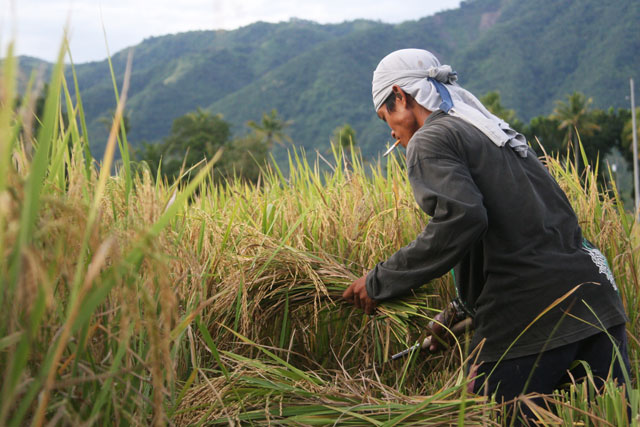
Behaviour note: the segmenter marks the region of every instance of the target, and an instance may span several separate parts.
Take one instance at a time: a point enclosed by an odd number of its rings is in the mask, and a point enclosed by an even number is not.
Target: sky
[[[129,46],[135,45],[148,37],[195,30],[232,30],[258,21],[275,22],[287,21],[292,18],[306,19],[321,23],[337,23],[361,18],[393,23],[415,20],[441,11],[458,7],[461,0],[405,0],[401,2],[385,0],[316,0],[312,1],[298,0],[0,0],[0,57],[5,56],[8,41],[15,40],[17,54],[32,56],[50,61],[54,60],[60,45],[65,24],[69,22],[71,51],[74,62],[78,63],[105,59],[107,55],[103,30],[103,22],[110,53],[114,53]]]

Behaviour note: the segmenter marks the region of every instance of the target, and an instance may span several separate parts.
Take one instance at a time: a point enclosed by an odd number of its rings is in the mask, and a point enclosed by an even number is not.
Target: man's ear
[[[392,85],[392,90],[394,94],[396,99],[396,103],[400,102],[403,106],[407,106],[408,99],[405,92],[397,85]]]

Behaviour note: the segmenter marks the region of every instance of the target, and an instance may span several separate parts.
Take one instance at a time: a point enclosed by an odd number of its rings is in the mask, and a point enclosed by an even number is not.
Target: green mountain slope
[[[18,88],[19,92],[23,93],[30,79],[35,78],[34,83],[37,84],[36,80],[42,81],[46,81],[48,78],[52,69],[52,64],[37,58],[25,56],[21,56],[19,59],[19,65],[20,67],[17,78]]]
[[[640,18],[640,1],[619,1],[614,4],[590,0],[577,1],[538,0],[533,1],[504,1],[496,24],[479,38],[455,55],[456,67],[463,71],[461,80],[465,87],[480,94],[492,87],[500,91],[504,103],[517,111],[521,118],[529,119],[533,116],[548,113],[554,108],[553,100],[564,99],[569,92],[580,91],[593,97],[597,107],[629,106],[625,99],[629,86],[628,79],[640,70],[640,32],[637,25]]]
[[[366,156],[373,156],[391,140],[388,128],[375,115],[371,99],[371,79],[373,70],[380,59],[391,51],[407,47],[427,47],[446,62],[449,54],[476,37],[481,30],[479,23],[483,14],[491,11],[500,2],[486,1],[474,4],[472,13],[460,14],[460,10],[445,12],[435,16],[399,25],[379,24],[368,29],[352,33],[318,46],[313,50],[302,54],[242,89],[211,104],[209,109],[223,113],[232,123],[241,123],[261,114],[264,105],[272,105],[285,117],[294,119],[291,131],[294,141],[308,150],[326,150],[333,129],[345,123],[351,124],[356,131],[358,143]],[[459,19],[463,23],[464,31],[452,31],[453,25]],[[235,102],[236,98],[252,102]]]
[[[198,107],[208,105],[214,100],[232,94],[292,57],[328,39],[338,37],[359,27],[358,23],[330,26],[325,26],[304,22],[292,21],[285,24],[273,24],[259,23],[233,31],[200,31],[148,39],[134,48],[134,64],[127,108],[131,125],[130,137],[134,144],[143,140],[152,141],[160,139],[168,134],[173,119]],[[113,91],[107,61],[77,65],[80,88],[93,137],[92,144],[99,148],[94,141],[106,138],[106,129],[99,119],[115,107]],[[113,61],[114,69],[119,82],[124,72],[128,50],[114,54]]]
[[[556,100],[575,90],[593,97],[596,107],[628,107],[628,77],[640,78],[640,30],[640,1],[620,0],[613,4],[591,0],[471,0],[462,3],[460,8],[419,19],[396,25],[361,20],[334,25],[323,25],[297,20],[276,24],[258,23],[232,31],[202,31],[150,38],[135,46],[133,71],[127,109],[131,124],[130,139],[134,145],[159,140],[168,134],[173,119],[201,106],[221,114],[234,125],[235,134],[243,132],[246,120],[259,120],[263,112],[277,108],[282,118],[294,121],[289,132],[295,143],[312,150],[326,151],[333,129],[347,122],[356,130],[358,143],[366,156],[376,155],[390,139],[388,128],[376,118],[371,102],[370,85],[373,68],[382,57],[395,49],[413,47],[429,49],[459,72],[460,83],[480,96],[491,90],[499,90],[505,107],[515,109],[521,119],[527,121],[533,116],[550,113]],[[115,105],[107,61],[76,65],[85,108],[89,121],[93,150],[99,155],[106,139],[106,127],[101,121]],[[113,62],[120,83],[129,49],[114,54]],[[35,66],[42,67],[41,60],[21,60],[24,72]]]

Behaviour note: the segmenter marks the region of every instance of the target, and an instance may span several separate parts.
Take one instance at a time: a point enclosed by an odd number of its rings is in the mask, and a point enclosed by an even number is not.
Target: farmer
[[[612,274],[602,253],[583,237],[577,218],[566,196],[527,144],[524,137],[488,111],[474,96],[456,83],[457,76],[448,65],[441,65],[436,57],[426,50],[407,49],[394,52],[383,58],[374,72],[372,86],[373,102],[378,116],[390,126],[392,135],[406,150],[407,172],[417,203],[431,218],[427,226],[414,240],[350,285],[342,296],[369,314],[373,313],[378,302],[402,296],[453,269],[458,299],[433,322],[431,352],[443,348],[439,340],[446,335],[443,325],[472,316],[474,331],[471,348],[480,345],[474,392],[496,394],[498,399],[510,400],[521,393],[549,393],[568,381],[567,373],[574,360],[586,360],[595,377],[606,378],[610,373],[621,385],[624,381],[622,369],[628,370],[625,329],[626,315]]]

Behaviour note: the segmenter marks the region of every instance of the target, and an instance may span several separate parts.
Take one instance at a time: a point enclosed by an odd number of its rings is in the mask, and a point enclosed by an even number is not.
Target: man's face
[[[396,98],[395,107],[393,111],[389,111],[386,105],[382,105],[377,112],[378,117],[387,123],[391,129],[391,135],[393,139],[400,140],[401,145],[406,148],[409,141],[413,135],[421,126],[418,122],[417,118],[413,110],[408,107],[406,97],[403,93],[400,97]]]

